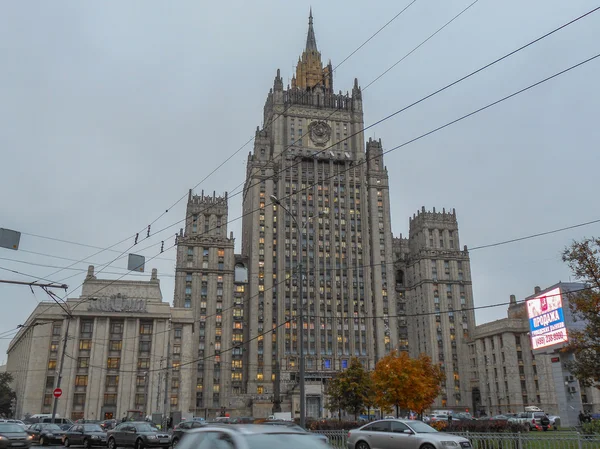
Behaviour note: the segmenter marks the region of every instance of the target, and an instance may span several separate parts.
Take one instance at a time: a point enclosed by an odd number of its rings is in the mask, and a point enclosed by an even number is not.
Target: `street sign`
[[[62,394],[62,389],[58,388],[56,388],[55,390],[54,388],[53,394],[55,398],[60,398]]]

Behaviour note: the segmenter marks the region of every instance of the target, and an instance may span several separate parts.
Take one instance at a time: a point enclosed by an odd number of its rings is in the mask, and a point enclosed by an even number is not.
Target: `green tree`
[[[586,283],[591,288],[568,294],[569,306],[576,320],[585,321],[585,328],[581,330],[569,330],[569,343],[563,350],[573,352],[576,359],[568,364],[569,369],[578,380],[585,386],[594,386],[600,389],[600,238],[588,238],[581,241],[575,241],[563,251],[562,258],[568,265],[577,279]]]
[[[349,367],[345,370],[337,373],[329,383],[330,389],[329,393],[331,407],[335,407],[339,410],[344,410],[353,415],[356,421],[360,412],[364,409],[366,400],[371,386],[371,381],[370,376],[361,363],[358,358],[352,358]]]
[[[341,416],[343,396],[340,385],[339,377],[335,376],[327,382],[325,390],[327,397],[327,401],[326,408],[332,412],[338,413],[338,419],[341,420]]]
[[[3,372],[5,373],[0,373],[0,416],[5,417],[12,417],[11,403],[13,399],[16,399],[16,394],[12,389],[10,385],[13,380],[13,375],[7,372]]]

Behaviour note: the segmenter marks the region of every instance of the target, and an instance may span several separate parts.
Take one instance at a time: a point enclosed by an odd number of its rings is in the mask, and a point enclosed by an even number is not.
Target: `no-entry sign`
[[[62,389],[58,388],[56,388],[55,390],[54,388],[53,394],[55,398],[60,398],[62,394]]]

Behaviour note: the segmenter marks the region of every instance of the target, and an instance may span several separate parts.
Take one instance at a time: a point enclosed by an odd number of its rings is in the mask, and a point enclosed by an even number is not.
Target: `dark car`
[[[99,424],[75,424],[67,431],[63,438],[63,446],[68,447],[71,445],[82,445],[86,448],[90,448],[93,446],[106,446],[107,442],[107,436]]]
[[[37,442],[41,445],[54,444],[62,444],[62,438],[65,433],[57,424],[45,423],[36,423],[31,426],[27,429],[27,433],[32,436],[33,442]]]
[[[0,449],[11,448],[28,448],[31,446],[32,438],[24,429],[22,426],[12,423],[0,423]]]
[[[171,444],[171,439],[169,434],[158,430],[147,422],[124,422],[117,425],[114,429],[107,432],[107,444],[109,449],[115,449],[118,447],[134,447],[137,449],[141,449],[145,447],[163,447],[168,448]]]
[[[198,428],[205,426],[207,424],[197,421],[190,421],[188,422],[183,422],[177,425],[173,430],[171,438],[172,438],[172,446],[174,447],[178,444],[181,439],[185,434],[185,433],[191,429]]]

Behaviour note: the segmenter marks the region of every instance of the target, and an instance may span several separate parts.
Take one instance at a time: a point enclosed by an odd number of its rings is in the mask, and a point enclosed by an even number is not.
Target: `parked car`
[[[382,420],[371,423],[354,430],[348,432],[347,449],[362,449],[392,447],[398,448],[403,447],[412,447],[416,448],[429,447],[437,449],[446,449],[449,447],[471,448],[472,447],[468,439],[450,434],[439,432],[427,424],[416,420],[402,420],[396,419],[392,420]]]
[[[168,448],[171,444],[171,438],[169,434],[158,430],[147,422],[142,421],[138,422],[124,422],[117,425],[114,429],[107,432],[107,441],[108,449],[115,449],[118,447],[134,447],[137,449],[141,449],[145,447],[163,447]]]
[[[33,438],[19,425],[15,423],[8,423],[4,422],[0,424],[0,448],[29,448]]]
[[[191,429],[198,428],[205,426],[206,424],[199,421],[185,421],[187,422],[182,422],[176,426],[173,430],[171,437],[172,441],[172,446],[175,447],[186,433]]]
[[[36,423],[31,426],[27,431],[28,434],[32,436],[33,442],[37,442],[41,445],[52,444],[62,444],[62,438],[65,432],[56,424],[46,423]]]
[[[262,423],[264,425],[284,426],[287,428],[299,431],[308,432],[300,426],[292,422],[280,421],[267,421]],[[326,444],[330,443],[328,437],[322,434],[314,433],[313,435],[320,439]]]
[[[514,418],[510,418],[509,422],[518,424],[522,424],[528,426],[530,430],[540,430],[547,431],[550,426],[550,421],[547,415],[542,411],[529,411],[520,413]]]
[[[310,449],[328,449],[327,445],[315,435],[302,430],[298,430],[284,426],[263,425],[255,424],[242,424],[238,425],[209,425],[199,428],[190,430],[178,445],[178,449],[212,449],[216,448],[239,449],[264,449],[277,448]]]
[[[63,437],[63,446],[68,447],[71,445],[82,445],[86,448],[90,448],[93,446],[106,446],[107,442],[107,435],[99,424],[75,424],[67,431]]]
[[[108,430],[114,429],[117,423],[117,420],[115,419],[107,419],[109,420],[102,421],[100,424],[100,425],[103,429],[107,431]]]

